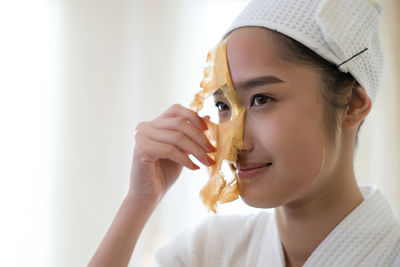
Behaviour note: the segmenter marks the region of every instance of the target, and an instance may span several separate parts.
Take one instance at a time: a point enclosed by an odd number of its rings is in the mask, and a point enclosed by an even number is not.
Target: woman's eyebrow
[[[269,75],[267,76],[262,76],[250,79],[246,81],[244,81],[238,82],[237,86],[234,87],[237,89],[241,89],[243,90],[248,89],[253,87],[262,86],[268,84],[280,83],[284,83],[285,82],[275,76]]]
[[[235,86],[235,89],[248,89],[253,87],[262,86],[268,84],[280,83],[284,83],[285,82],[275,76],[269,75],[267,76],[262,76],[250,79],[246,81],[239,82],[237,86]],[[218,95],[220,96],[224,96],[224,94],[221,89],[219,89],[214,92],[214,96]]]

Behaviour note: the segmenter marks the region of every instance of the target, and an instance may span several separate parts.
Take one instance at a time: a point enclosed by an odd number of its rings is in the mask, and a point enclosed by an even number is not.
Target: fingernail
[[[200,168],[200,167],[193,163],[192,166],[195,170],[201,169]]]
[[[207,124],[203,121],[202,122],[202,126],[203,130],[208,130],[208,128]]]
[[[211,152],[215,152],[216,150],[216,148],[209,143],[207,145]]]
[[[217,162],[215,161],[209,157],[208,156],[207,161],[210,165],[213,165]]]
[[[199,116],[201,122],[201,126],[203,129],[204,130],[208,130],[208,127],[205,121],[204,122],[204,118],[208,117],[207,116],[201,117]]]

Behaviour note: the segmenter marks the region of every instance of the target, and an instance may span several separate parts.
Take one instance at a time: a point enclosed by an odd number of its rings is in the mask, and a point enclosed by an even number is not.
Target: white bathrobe
[[[183,233],[175,238],[155,253],[151,266],[175,267],[184,266],[194,267],[199,266],[210,267],[255,266],[284,266],[285,264],[282,248],[273,213],[265,211],[254,215],[242,216],[238,215],[222,216],[214,216],[200,224],[195,230]],[[343,220],[325,239],[316,249],[303,266],[400,266],[400,222],[379,190],[371,186],[360,187],[364,201]]]

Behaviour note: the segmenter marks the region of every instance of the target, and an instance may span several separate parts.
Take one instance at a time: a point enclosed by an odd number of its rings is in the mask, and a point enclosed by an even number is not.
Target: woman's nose
[[[243,124],[243,145],[242,150],[245,151],[249,151],[253,150],[254,146],[254,142],[252,133],[252,129],[250,125],[249,120],[245,114],[245,116]]]

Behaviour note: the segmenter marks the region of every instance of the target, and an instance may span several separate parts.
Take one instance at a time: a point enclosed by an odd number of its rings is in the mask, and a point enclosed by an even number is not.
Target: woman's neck
[[[318,246],[337,225],[353,210],[362,202],[363,198],[355,180],[353,172],[349,172],[353,175],[344,175],[334,179],[326,179],[332,184],[315,185],[312,190],[314,192],[309,192],[308,196],[298,201],[284,205],[275,209],[275,217],[279,233],[285,256],[286,266],[302,266]]]

